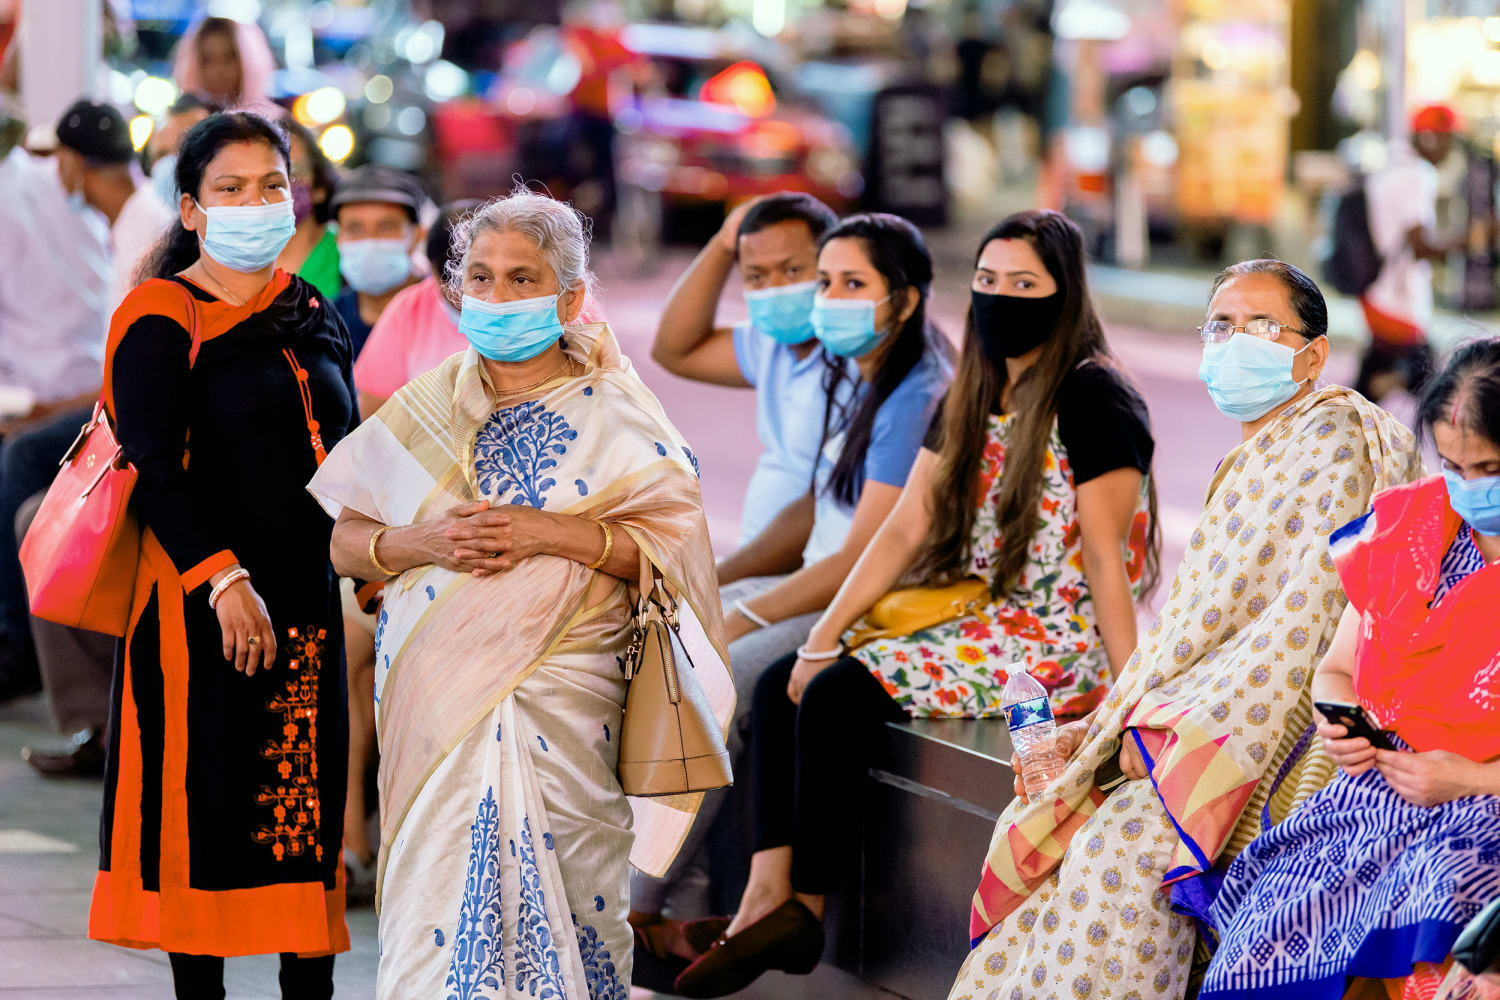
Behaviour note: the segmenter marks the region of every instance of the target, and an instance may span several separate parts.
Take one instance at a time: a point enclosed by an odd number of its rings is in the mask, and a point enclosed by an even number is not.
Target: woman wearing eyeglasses
[[[1223,458],[1209,482],[1205,504],[1167,598],[1103,705],[1091,717],[1063,728],[1059,746],[1071,758],[1062,775],[1034,802],[1020,795],[1001,817],[970,916],[975,948],[954,982],[953,997],[1061,994],[1183,997],[1195,944],[1196,924],[1187,914],[1205,914],[1212,900],[1209,874],[1239,853],[1267,820],[1276,821],[1332,777],[1333,766],[1312,739],[1312,671],[1331,641],[1345,600],[1327,543],[1333,529],[1365,512],[1374,493],[1415,479],[1421,464],[1411,431],[1350,389],[1315,385],[1329,358],[1326,302],[1304,273],[1278,260],[1257,260],[1231,266],[1217,278],[1202,335],[1201,377],[1220,412],[1241,424],[1242,441]]]

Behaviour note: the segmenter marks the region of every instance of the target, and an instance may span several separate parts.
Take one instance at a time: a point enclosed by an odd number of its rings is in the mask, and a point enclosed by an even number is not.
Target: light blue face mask
[[[1215,406],[1226,416],[1245,423],[1255,421],[1294,396],[1302,383],[1292,377],[1293,359],[1305,349],[1294,351],[1290,347],[1243,333],[1235,333],[1225,342],[1204,345],[1199,377],[1206,383]]]
[[[876,308],[891,297],[887,296],[880,300],[815,298],[811,312],[812,327],[817,338],[831,353],[843,357],[858,358],[870,352],[885,336],[885,331],[876,331],[874,323]]]
[[[411,271],[411,259],[406,239],[364,239],[339,244],[339,270],[345,279],[356,291],[370,295],[381,295],[397,287],[407,280]]]
[[[270,267],[296,230],[291,199],[256,205],[199,207],[207,215],[207,227],[201,241],[204,251],[218,263],[242,273],[252,273]]]
[[[494,303],[463,295],[459,329],[481,355],[492,360],[503,362],[523,362],[538,356],[563,336],[563,329],[557,314],[558,294]]]
[[[1500,476],[1495,476],[1466,480],[1455,472],[1445,469],[1443,473],[1452,509],[1469,524],[1474,531],[1487,535],[1500,535]]]
[[[790,285],[746,291],[745,298],[752,328],[782,344],[794,345],[806,343],[815,337],[811,316],[815,304],[818,282],[814,280]]]
[[[168,153],[156,160],[151,169],[150,180],[153,189],[162,202],[175,212],[179,209],[179,193],[176,182],[175,173],[177,153]]]

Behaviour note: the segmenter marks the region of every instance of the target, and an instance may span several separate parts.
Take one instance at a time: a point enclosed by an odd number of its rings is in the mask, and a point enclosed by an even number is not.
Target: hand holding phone
[[[1374,748],[1392,751],[1396,748],[1385,732],[1376,728],[1360,705],[1333,701],[1315,701],[1314,706],[1329,723],[1343,726],[1346,731],[1346,738],[1365,738]]]

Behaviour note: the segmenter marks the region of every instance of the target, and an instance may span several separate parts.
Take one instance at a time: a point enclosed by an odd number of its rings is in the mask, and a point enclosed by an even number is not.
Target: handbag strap
[[[188,358],[189,369],[193,369],[202,343],[202,332],[197,301],[189,289],[179,281],[178,286],[186,302],[188,322],[188,330],[191,340]]]

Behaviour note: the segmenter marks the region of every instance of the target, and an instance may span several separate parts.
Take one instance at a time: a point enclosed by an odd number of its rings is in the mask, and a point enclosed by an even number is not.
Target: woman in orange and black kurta
[[[344,918],[341,851],[346,772],[347,715],[338,588],[328,557],[332,522],[303,487],[325,455],[357,421],[348,335],[329,304],[311,286],[274,268],[275,255],[291,230],[286,138],[255,114],[227,113],[209,117],[185,136],[176,167],[182,216],[147,265],[154,277],[130,293],[113,318],[106,361],[105,395],[124,453],[140,474],[134,498],[144,540],[130,623],[115,672],[100,863],[90,918],[90,938],[170,952],[178,998],[223,998],[223,957],[281,952],[283,997],[331,997],[333,954],[349,947]]]

